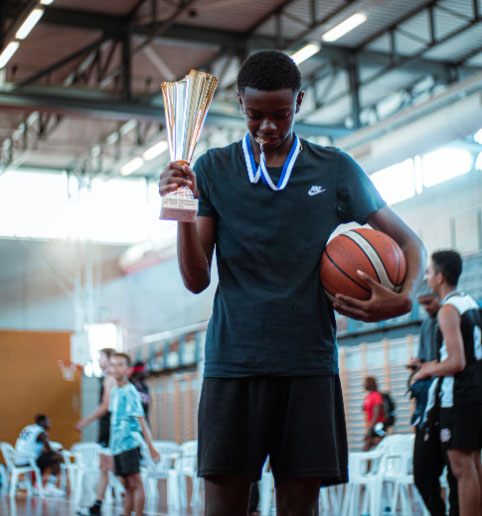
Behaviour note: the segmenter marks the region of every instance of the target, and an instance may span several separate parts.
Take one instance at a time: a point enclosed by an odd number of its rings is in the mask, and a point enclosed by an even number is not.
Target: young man
[[[457,482],[451,470],[446,451],[442,448],[438,431],[427,432],[423,424],[423,416],[427,402],[428,392],[431,382],[428,378],[413,382],[414,374],[410,383],[409,389],[416,400],[416,407],[412,419],[412,423],[415,427],[415,435],[413,459],[414,482],[431,516],[446,516],[445,502],[441,493],[440,478],[446,465],[448,470],[447,476],[449,487],[450,516],[459,516],[457,489]],[[416,357],[412,358],[406,366],[415,373],[425,363],[436,360],[438,355],[438,341],[437,336],[438,330],[437,315],[440,308],[440,299],[425,282],[417,297],[419,303],[429,315],[422,323],[420,330],[420,336],[419,351]]]
[[[109,403],[111,390],[116,384],[115,380],[110,370],[110,357],[117,352],[112,348],[105,348],[100,351],[99,364],[103,372],[101,379],[100,394],[99,404],[91,414],[76,424],[76,428],[80,431],[86,426],[96,419],[99,419],[99,427],[98,442],[102,449],[100,456],[100,474],[96,489],[96,501],[89,509],[89,515],[101,515],[101,507],[109,481],[109,471],[113,471],[113,462],[111,453],[109,449],[110,425]]]
[[[441,377],[438,401],[440,408],[439,416],[440,440],[447,451],[452,470],[457,479],[458,489],[459,510],[461,516],[477,516],[482,514],[482,471],[481,460],[482,438],[482,350],[481,333],[482,323],[478,305],[473,298],[457,290],[458,280],[462,271],[462,261],[460,256],[455,250],[433,252],[427,271],[428,284],[441,300],[438,315],[440,350],[440,361],[426,362],[414,377],[415,380],[431,377]]]
[[[111,413],[111,427],[110,446],[114,460],[114,472],[121,480],[126,490],[124,498],[124,516],[130,516],[133,510],[136,516],[142,516],[145,499],[145,495],[140,472],[140,451],[143,436],[153,460],[157,462],[160,458],[158,453],[153,446],[150,431],[146,424],[140,396],[137,390],[129,381],[128,377],[130,366],[130,357],[123,353],[115,353],[111,359],[112,372],[116,382],[116,387],[112,390],[109,408]]]
[[[50,428],[50,420],[45,414],[36,415],[35,423],[22,429],[15,445],[16,453],[16,463],[20,466],[28,462],[28,460],[33,458],[36,462],[41,472],[42,478],[35,481],[41,482],[44,487],[44,494],[51,496],[60,496],[66,494],[55,486],[56,478],[60,472],[60,465],[63,460],[62,455],[52,449],[49,441],[48,432]]]
[[[331,233],[342,222],[365,222],[390,235],[401,245],[408,263],[408,275],[401,293],[391,292],[360,273],[360,278],[372,291],[371,300],[363,302],[339,295],[334,308],[354,318],[376,321],[408,312],[422,275],[423,247],[418,238],[385,204],[366,175],[350,157],[334,148],[324,148],[297,137],[293,132],[294,117],[303,100],[300,72],[292,60],[280,51],[262,51],[247,58],[238,75],[238,100],[249,130],[243,141],[208,151],[195,165],[196,175],[190,167],[171,162],[161,175],[159,189],[162,196],[184,185],[199,191],[200,205],[196,223],[178,223],[178,256],[182,277],[187,288],[197,294],[209,285],[213,251],[216,247],[219,283],[206,339],[206,360],[199,414],[199,475],[205,478],[205,516],[246,516],[251,482],[259,479],[265,458],[269,455],[275,479],[278,515],[317,515],[319,487],[347,481],[347,445],[343,403],[338,372],[334,314],[320,283],[319,266],[324,247]]]

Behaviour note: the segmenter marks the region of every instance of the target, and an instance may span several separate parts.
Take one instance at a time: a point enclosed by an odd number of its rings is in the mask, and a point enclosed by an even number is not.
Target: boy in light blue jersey
[[[111,414],[110,447],[114,460],[114,472],[121,480],[126,490],[124,501],[124,516],[131,516],[133,509],[136,516],[142,516],[145,500],[145,495],[140,472],[140,449],[143,443],[143,436],[153,460],[157,462],[160,458],[158,453],[153,446],[150,430],[146,424],[140,396],[137,390],[128,380],[128,374],[130,366],[130,357],[123,353],[117,353],[111,357],[112,373],[118,385],[112,389],[109,407]]]

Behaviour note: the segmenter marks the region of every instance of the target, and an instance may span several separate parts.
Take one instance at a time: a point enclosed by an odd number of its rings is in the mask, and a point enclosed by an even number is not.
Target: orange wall
[[[7,441],[14,445],[20,430],[25,426],[34,422],[35,414],[44,413],[51,418],[50,440],[60,442],[67,448],[80,440],[80,434],[74,428],[74,423],[80,419],[81,401],[80,373],[76,373],[75,382],[69,382],[64,380],[58,367],[58,360],[68,361],[70,357],[70,333],[59,332],[9,331],[0,330],[0,441]]]

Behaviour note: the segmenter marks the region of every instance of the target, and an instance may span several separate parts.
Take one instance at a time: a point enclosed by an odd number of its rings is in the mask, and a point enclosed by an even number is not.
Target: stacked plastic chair
[[[180,496],[181,506],[183,508],[188,508],[187,497],[187,477],[191,478],[192,484],[192,495],[190,505],[191,508],[197,507],[200,503],[201,499],[201,480],[197,475],[197,457],[198,443],[197,440],[187,441],[180,446],[179,475]]]
[[[168,507],[178,510],[181,508],[181,501],[179,476],[179,469],[180,447],[178,443],[171,441],[153,441],[153,445],[160,455],[160,460],[157,464],[153,461],[146,446],[143,447],[142,453],[145,464],[141,471],[148,498],[158,498],[158,484],[159,480],[166,480],[167,484],[167,503]]]
[[[93,495],[93,486],[100,473],[99,453],[102,448],[96,443],[77,443],[72,446],[71,452],[75,459],[75,466],[73,466],[75,473],[75,477],[73,493],[74,503],[77,507],[86,506],[93,502],[95,495]],[[91,487],[90,492],[86,487],[88,480]],[[84,494],[88,495],[83,497]]]

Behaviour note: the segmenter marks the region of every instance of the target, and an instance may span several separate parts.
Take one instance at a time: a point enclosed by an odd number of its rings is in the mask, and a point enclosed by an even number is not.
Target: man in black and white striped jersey
[[[479,516],[482,512],[482,469],[481,460],[482,438],[482,326],[479,308],[475,300],[470,296],[457,290],[458,280],[462,271],[462,259],[455,250],[433,252],[427,271],[427,280],[430,287],[441,298],[441,307],[438,314],[439,329],[438,334],[440,344],[439,361],[429,362],[423,365],[420,371],[415,375],[414,380],[430,377],[439,377],[437,399],[439,406],[440,441],[446,449],[453,472],[457,479],[458,485],[459,511],[461,516]]]

